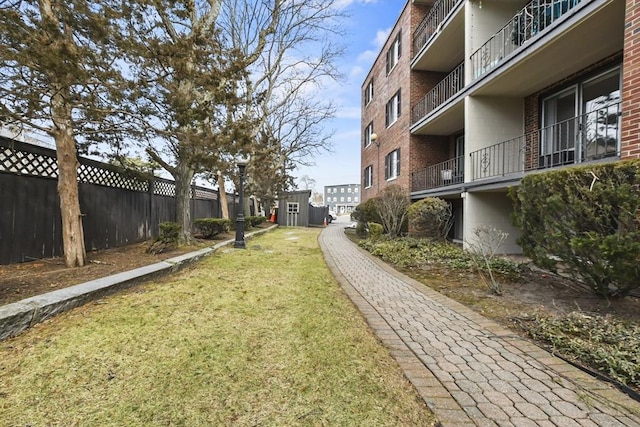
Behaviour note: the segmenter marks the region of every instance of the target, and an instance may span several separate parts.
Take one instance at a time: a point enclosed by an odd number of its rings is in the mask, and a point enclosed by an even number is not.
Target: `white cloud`
[[[349,76],[350,78],[357,77],[361,76],[363,72],[364,71],[362,67],[358,66],[353,66],[349,74]]]
[[[375,59],[384,45],[391,31],[391,27],[386,29],[378,30],[374,39],[372,43],[376,49],[371,50],[367,50],[358,55],[357,62],[372,63]]]
[[[333,7],[335,7],[339,9],[343,9],[350,6],[354,4],[364,4],[364,5],[377,3],[377,0],[336,0],[333,5]]]
[[[356,119],[359,121],[361,118],[361,110],[358,102],[358,106],[345,107],[341,108],[339,114],[339,118],[344,119]]]
[[[376,36],[374,41],[374,45],[378,50],[382,48],[384,45],[391,32],[392,27],[389,27],[389,28],[381,30],[376,31]]]

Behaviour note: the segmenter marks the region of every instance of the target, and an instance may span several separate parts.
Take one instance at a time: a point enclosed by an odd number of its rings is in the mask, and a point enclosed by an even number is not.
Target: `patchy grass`
[[[372,334],[362,318],[333,279],[325,265],[316,241],[319,229],[280,229],[248,241],[246,250],[225,249],[173,277],[145,285],[68,312],[0,344],[0,425],[83,425],[120,426],[176,425],[195,426],[228,425],[361,425],[392,426],[413,425],[434,426],[434,418],[401,373],[398,366]]]

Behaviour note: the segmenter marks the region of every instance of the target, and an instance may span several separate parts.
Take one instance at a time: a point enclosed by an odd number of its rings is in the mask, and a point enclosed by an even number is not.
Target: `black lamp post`
[[[248,162],[248,159],[241,158],[237,163],[238,168],[239,172],[239,207],[236,219],[236,231],[234,244],[234,248],[246,248],[245,244],[244,233],[245,223],[244,214],[243,185],[245,169]]]

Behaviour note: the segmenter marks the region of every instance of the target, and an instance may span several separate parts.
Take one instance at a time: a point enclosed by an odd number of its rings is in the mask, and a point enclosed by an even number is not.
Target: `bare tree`
[[[86,150],[95,140],[108,141],[118,127],[113,125],[117,117],[111,107],[113,100],[118,97],[120,76],[113,66],[117,59],[111,22],[118,14],[110,1],[72,0],[65,1],[43,0],[24,0],[20,1],[0,1],[0,117],[4,124],[27,130],[38,130],[51,136],[55,141],[57,157],[58,190],[60,201],[64,258],[68,267],[84,266],[86,259],[84,238],[78,194],[77,153]]]
[[[259,58],[250,66],[251,80],[246,83],[248,102],[258,100],[254,107],[257,121],[254,133],[258,142],[254,155],[262,159],[268,157],[269,161],[261,165],[263,171],[269,166],[268,180],[256,181],[265,175],[253,174],[249,187],[265,194],[286,190],[292,182],[291,173],[299,166],[311,165],[315,155],[322,151],[330,150],[330,140],[334,131],[326,127],[326,122],[335,116],[336,109],[329,97],[322,95],[328,84],[340,81],[342,77],[336,67],[336,61],[344,52],[343,45],[337,42],[344,33],[342,23],[346,16],[334,0],[321,0],[310,2],[303,0],[291,0],[279,3],[273,0],[263,0],[258,7],[255,1],[241,0],[223,0],[219,27],[233,48],[241,50],[247,55],[254,53],[259,40],[260,29],[266,27],[270,21],[269,12],[277,8],[278,17],[273,36],[268,38]],[[267,181],[273,182],[271,189]]]
[[[405,190],[401,187],[397,185],[390,185],[383,190],[375,200],[375,207],[386,233],[393,237],[397,237],[401,235],[402,230],[405,224],[408,213],[408,209],[410,205],[410,200]]]
[[[303,176],[299,178],[299,180],[303,188],[304,189],[308,190],[309,189],[313,189],[314,185],[316,184],[316,180],[312,178],[307,175],[303,175]]]

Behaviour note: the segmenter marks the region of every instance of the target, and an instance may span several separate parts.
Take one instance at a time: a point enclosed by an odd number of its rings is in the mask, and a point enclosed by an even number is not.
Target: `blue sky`
[[[342,85],[331,89],[338,112],[334,120],[327,122],[326,126],[336,131],[332,139],[333,152],[329,153],[324,152],[315,157],[314,166],[300,168],[294,172],[298,178],[306,175],[315,180],[314,191],[322,193],[325,186],[360,183],[360,151],[361,87],[367,74],[406,2],[405,0],[342,0],[347,3],[346,12],[352,17],[346,24],[349,35],[346,56],[339,62],[339,67],[346,80]]]

